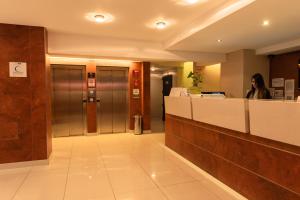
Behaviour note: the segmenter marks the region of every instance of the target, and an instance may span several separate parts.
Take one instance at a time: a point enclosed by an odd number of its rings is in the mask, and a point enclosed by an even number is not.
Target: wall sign
[[[285,80],[285,99],[288,100],[294,100],[295,98],[294,92],[295,88],[295,79],[288,79],[290,80]]]
[[[140,96],[140,90],[138,89],[133,89],[133,98],[139,98]]]
[[[23,62],[9,62],[9,76],[12,77],[27,77],[27,63]]]
[[[96,74],[93,72],[89,72],[88,74],[88,78],[87,83],[88,81],[88,86],[89,88],[93,88],[96,87]]]
[[[132,98],[136,98],[134,99],[140,98],[140,88],[141,84],[140,81],[141,83],[140,78],[140,71],[138,70],[133,70],[133,83]]]
[[[88,78],[88,87],[91,88],[95,88],[96,86],[96,82],[95,78]]]
[[[280,100],[284,99],[284,91],[282,90],[274,90],[274,94],[273,98],[276,99]]]
[[[273,79],[272,80],[272,87],[284,87],[284,78],[275,78]]]

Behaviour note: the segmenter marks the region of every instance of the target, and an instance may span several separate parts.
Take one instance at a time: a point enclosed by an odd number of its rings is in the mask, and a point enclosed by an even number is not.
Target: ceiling
[[[28,25],[45,26],[51,32],[74,33],[78,34],[96,36],[149,41],[162,42],[183,28],[192,21],[200,17],[205,17],[209,12],[213,12],[225,6],[239,0],[200,0],[199,3],[192,6],[180,5],[178,2],[182,0],[74,0],[0,0],[1,23],[7,23],[24,24]],[[85,16],[90,12],[110,13],[114,18],[112,23],[102,24],[96,24],[86,20]],[[161,30],[154,29],[150,27],[159,19],[163,19],[170,23],[169,29]]]
[[[300,0],[290,0],[286,1],[280,0],[256,0],[255,2],[230,15],[187,38],[169,48],[173,50],[182,50],[195,51],[210,52],[227,53],[242,49],[258,49],[270,45],[276,44],[284,41],[288,41],[300,38]],[[264,20],[269,20],[270,24],[268,27],[263,27],[262,24]],[[219,38],[223,41],[220,43],[216,42]]]
[[[49,52],[54,55],[74,55],[121,58],[158,60],[187,61],[185,60],[202,61],[208,60],[211,64],[214,59],[220,61],[223,54],[241,49],[258,49],[284,42],[300,39],[300,0],[201,0],[195,5],[182,5],[182,0],[75,0],[0,0],[0,23],[20,24],[47,27],[49,34]],[[113,22],[104,24],[97,24],[87,20],[86,15],[91,12],[110,13],[113,17]],[[153,29],[153,24],[159,19],[165,20],[171,25],[163,30]],[[270,21],[270,26],[264,27],[260,24],[266,19]],[[223,41],[218,43],[218,38]]]

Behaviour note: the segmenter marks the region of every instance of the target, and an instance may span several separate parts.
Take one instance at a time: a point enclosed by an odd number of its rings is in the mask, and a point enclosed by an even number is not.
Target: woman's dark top
[[[258,92],[257,99],[272,99],[270,92],[268,89],[264,88],[264,89],[261,90],[263,91]],[[252,90],[248,92],[246,98],[249,99],[253,99],[255,94],[255,90]]]

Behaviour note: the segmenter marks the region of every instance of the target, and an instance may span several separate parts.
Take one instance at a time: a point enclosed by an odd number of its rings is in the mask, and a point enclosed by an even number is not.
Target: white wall
[[[128,59],[136,61],[152,61],[156,60],[161,61],[185,61],[189,60],[198,61],[202,63],[212,63],[221,62],[225,60],[225,55],[218,53],[208,53],[184,51],[166,50],[163,45],[159,43],[143,41],[131,40],[117,39],[79,35],[75,34],[71,34],[57,33],[49,31],[48,40],[48,51],[50,55],[56,55],[94,57],[99,58],[122,59]]]

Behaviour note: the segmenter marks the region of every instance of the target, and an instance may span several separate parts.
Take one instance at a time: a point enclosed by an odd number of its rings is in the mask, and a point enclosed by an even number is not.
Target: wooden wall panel
[[[141,81],[142,62],[133,62],[130,68],[129,67],[128,81],[129,87],[128,85],[129,91],[128,89],[129,95],[128,93],[129,101],[128,99],[129,105],[129,128],[130,130],[134,130],[134,115],[140,115],[142,114],[141,103],[141,97],[139,98],[133,98],[133,94],[132,92],[134,88],[134,80],[133,73],[135,70],[139,71],[139,75],[138,79]],[[141,92],[141,86],[140,84],[138,88]]]
[[[146,130],[151,130],[151,116],[150,99],[151,101],[150,94],[150,63],[148,62],[143,62],[142,73],[142,96],[143,94],[142,101],[142,107],[143,125],[143,129]]]
[[[26,161],[47,159],[51,152],[51,106],[50,101],[51,93],[49,80],[50,72],[46,64],[46,45],[47,37],[45,28],[14,25],[0,24],[0,96],[1,100],[0,109],[0,163],[4,163]],[[24,78],[13,78],[9,77],[9,73],[8,66],[9,62],[27,62],[27,71],[28,77]]]
[[[128,77],[129,91],[128,89],[129,95],[128,94],[129,100],[128,99],[129,104],[129,128],[130,130],[134,130],[134,115],[142,115],[143,119],[143,130],[151,130],[150,113],[150,63],[148,62],[133,62],[129,70],[129,79]],[[133,73],[136,69],[139,73],[139,78],[138,76],[139,86],[136,88],[140,89],[140,98],[133,98],[133,94],[132,92],[134,88],[134,82],[136,78],[133,75]]]
[[[298,88],[299,75],[298,74],[298,63],[300,59],[300,50],[296,52],[288,53],[280,55],[270,56],[270,88],[272,85],[272,79],[275,78],[295,79],[295,97],[300,96],[300,91]],[[283,89],[285,88],[280,88]]]
[[[97,131],[97,103],[96,101],[94,102],[87,102],[87,132],[90,133],[96,133]],[[86,81],[89,79],[87,77],[89,72],[96,73],[96,64],[94,63],[89,63],[86,67]],[[86,87],[87,87],[87,83],[86,82]],[[86,89],[85,91],[87,91]]]
[[[167,114],[166,123],[166,145],[229,186],[251,200],[270,199],[299,199],[300,189],[300,147],[290,145],[257,137],[251,135],[209,125],[202,123],[173,116]]]

